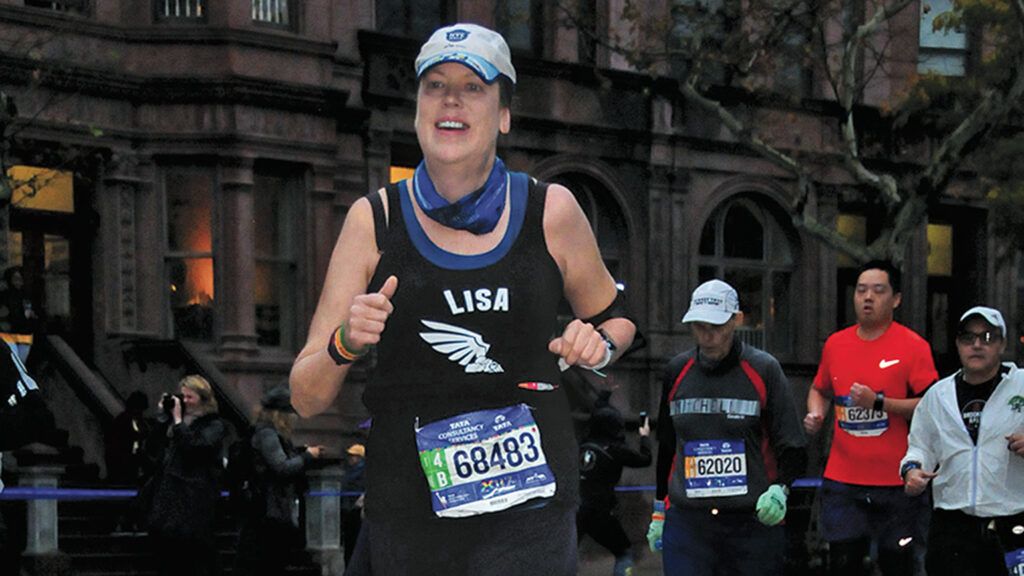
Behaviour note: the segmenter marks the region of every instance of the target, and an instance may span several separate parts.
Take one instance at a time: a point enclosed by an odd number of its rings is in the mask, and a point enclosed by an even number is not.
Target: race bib
[[[506,408],[466,413],[429,424],[415,431],[421,465],[430,488],[433,512],[440,517],[465,517],[503,510],[534,498],[554,496],[556,489],[555,478],[548,465],[542,448],[540,432],[528,407],[524,403]]]
[[[840,429],[851,435],[861,437],[869,437],[882,435],[888,428],[889,424],[887,412],[862,407],[854,405],[850,396],[835,396],[835,405],[836,420]]]
[[[1024,548],[1022,548],[1005,554],[1005,560],[1008,571],[1011,576],[1024,576]]]
[[[699,498],[741,495],[747,494],[747,467],[743,440],[705,440],[684,443],[684,469],[686,494],[688,498]]]

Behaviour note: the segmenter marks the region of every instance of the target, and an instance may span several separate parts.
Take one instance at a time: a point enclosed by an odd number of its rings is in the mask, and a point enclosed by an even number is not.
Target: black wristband
[[[915,461],[908,461],[901,466],[900,474],[902,480],[906,481],[906,475],[910,470],[922,468],[922,463]]]
[[[884,411],[884,404],[885,396],[883,392],[877,392],[876,397],[874,401],[873,408],[876,411]]]

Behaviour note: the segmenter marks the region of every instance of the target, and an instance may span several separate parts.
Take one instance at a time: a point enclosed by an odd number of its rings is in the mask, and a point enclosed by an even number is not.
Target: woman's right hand
[[[397,290],[398,278],[392,275],[388,277],[378,292],[358,295],[354,298],[344,332],[345,345],[351,348],[351,352],[360,352],[378,343],[385,328],[387,320],[394,309],[391,300]]]

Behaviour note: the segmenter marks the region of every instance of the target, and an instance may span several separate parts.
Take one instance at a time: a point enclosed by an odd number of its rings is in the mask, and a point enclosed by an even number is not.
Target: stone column
[[[162,229],[161,211],[154,192],[155,169],[149,157],[122,155],[119,161],[108,165],[103,175],[99,207],[101,218],[102,255],[97,263],[103,267],[102,285],[106,330],[111,334],[159,336],[165,331],[166,297],[163,260],[153,256],[163,254],[165,237],[152,231]]]
[[[253,191],[253,162],[248,159],[232,159],[220,166],[220,192],[222,200],[220,204],[220,245],[215,256],[216,260],[215,276],[218,282],[215,288],[215,301],[220,313],[221,323],[219,347],[227,356],[249,356],[258,352],[255,316],[255,308],[252,284],[255,274],[255,261],[253,257],[254,222]]]
[[[69,556],[58,550],[58,508],[56,499],[33,499],[26,502],[26,548],[22,558],[22,568],[26,573],[53,576],[71,575],[71,561]],[[19,486],[44,489],[53,489],[58,487],[58,481],[65,471],[65,466],[46,462],[58,453],[54,448],[33,443],[22,452],[31,463],[27,465],[18,464]]]
[[[341,528],[340,524],[341,498],[338,494],[341,490],[343,471],[339,465],[333,465],[306,473],[310,491],[306,498],[306,519],[305,528],[307,549],[322,568],[321,574],[325,576],[341,575],[344,571],[344,559],[341,548]]]

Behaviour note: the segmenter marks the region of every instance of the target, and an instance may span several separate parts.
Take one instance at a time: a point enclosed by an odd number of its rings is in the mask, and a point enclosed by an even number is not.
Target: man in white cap
[[[804,427],[810,435],[819,431],[833,402],[835,406],[832,443],[821,486],[820,531],[829,545],[829,574],[840,576],[868,576],[874,570],[866,560],[875,542],[878,562],[884,576],[905,576],[912,573],[919,515],[928,510],[923,498],[906,498],[896,467],[906,449],[909,420],[921,395],[937,378],[929,344],[914,331],[894,321],[895,310],[901,303],[900,272],[890,262],[872,261],[861,266],[853,296],[857,323],[830,335],[825,344],[817,372],[808,393]]]
[[[930,526],[926,564],[928,576],[989,576],[1024,573],[1024,373],[1013,363],[1001,363],[1001,357],[1006,348],[1006,327],[1002,314],[993,308],[976,305],[961,316],[956,342],[962,369],[932,386],[918,405],[911,426],[908,449],[899,469],[908,495],[921,495],[929,482],[933,483],[933,512]]]
[[[806,464],[805,439],[788,381],[775,357],[742,342],[734,333],[744,320],[736,291],[722,280],[711,280],[700,285],[692,294],[690,306],[682,321],[691,327],[698,346],[673,358],[665,370],[658,425],[657,495],[648,538],[652,550],[662,550],[665,575],[743,574],[782,575],[784,566],[785,535],[783,525],[789,484],[803,472]]]
[[[575,511],[578,492],[577,449],[565,391],[560,386],[559,363],[600,370],[632,345],[636,326],[626,316],[616,284],[604,265],[590,226],[571,191],[507,169],[496,153],[498,137],[511,129],[511,96],[517,78],[503,37],[474,24],[455,24],[435,31],[414,62],[418,82],[415,128],[424,159],[411,178],[354,202],[335,247],[306,343],[290,373],[294,406],[307,417],[330,408],[351,366],[375,346],[377,366],[362,398],[374,421],[367,445],[365,534],[374,574],[574,575],[576,571]],[[559,331],[558,310],[564,296],[577,318]]]

